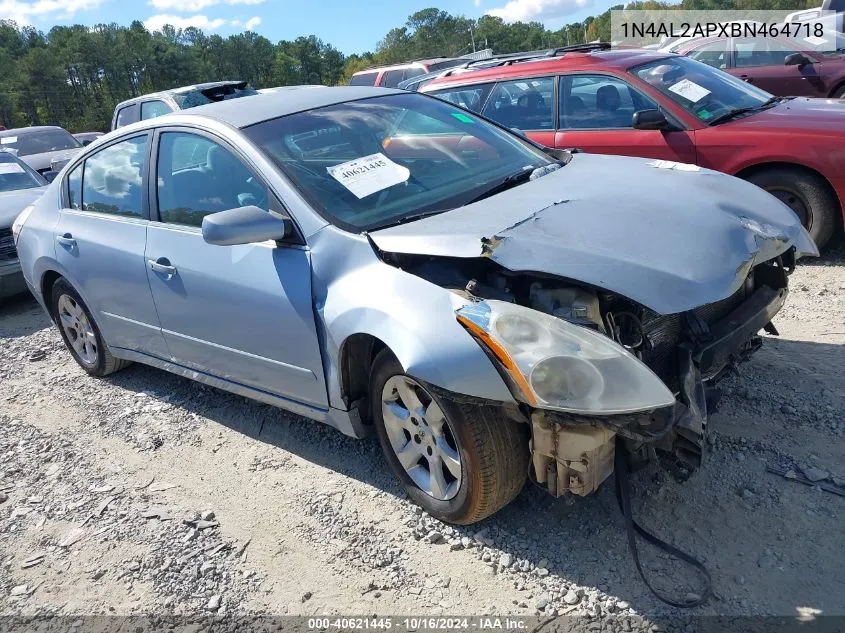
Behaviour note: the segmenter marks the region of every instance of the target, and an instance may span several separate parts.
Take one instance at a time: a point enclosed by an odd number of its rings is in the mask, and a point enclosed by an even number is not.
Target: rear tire
[[[524,486],[529,462],[527,428],[505,417],[499,407],[461,402],[407,376],[399,362],[389,350],[381,350],[372,365],[370,385],[371,409],[379,441],[390,467],[402,483],[410,498],[433,516],[450,523],[469,524],[479,521],[493,514],[513,500]],[[460,477],[453,477],[445,470],[448,489],[431,486],[431,491],[422,490],[419,483],[427,481],[425,473],[420,478],[419,473],[439,464],[436,453],[432,461],[425,455],[433,455],[426,447],[437,449],[437,439],[431,441],[430,436],[448,438],[448,445],[459,454]],[[409,468],[403,466],[397,454],[397,443],[419,452],[419,460],[413,454]],[[432,409],[444,417],[443,436],[427,424],[426,417]],[[421,407],[408,406],[405,410],[401,393],[410,385]],[[390,414],[396,411],[404,412],[405,425],[397,424],[399,418]],[[441,499],[432,495],[442,489]]]
[[[843,84],[836,89],[831,96],[831,98],[845,98],[845,84]]]
[[[836,198],[825,180],[817,175],[800,169],[784,168],[770,168],[752,174],[747,180],[771,193],[783,201],[794,210],[820,250],[824,247],[834,234],[840,209]]]
[[[66,346],[78,364],[90,375],[97,377],[103,377],[129,366],[131,362],[113,356],[106,345],[90,311],[75,288],[65,278],[59,278],[52,286],[51,303],[52,315]]]

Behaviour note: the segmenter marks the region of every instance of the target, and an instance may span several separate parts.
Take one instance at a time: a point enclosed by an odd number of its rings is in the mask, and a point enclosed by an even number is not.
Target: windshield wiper
[[[399,217],[380,224],[375,225],[368,228],[367,231],[375,231],[386,228],[404,224],[424,218],[440,214],[446,211],[448,209],[432,209]]]
[[[480,194],[469,200],[466,204],[471,204],[487,198],[502,192],[506,190],[528,181],[535,170],[528,165],[518,172],[509,175]],[[543,169],[541,167],[536,169]]]
[[[718,116],[709,122],[709,126],[717,125],[732,119],[740,115],[761,110],[781,101],[781,97],[773,96],[761,104],[754,106],[739,108],[729,111]]]

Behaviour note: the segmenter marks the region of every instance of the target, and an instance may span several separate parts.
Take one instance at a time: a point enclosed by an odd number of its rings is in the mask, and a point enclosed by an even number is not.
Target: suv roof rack
[[[590,42],[555,48],[548,51],[547,56],[552,57],[563,55],[570,52],[588,52],[598,50],[607,50],[611,49],[611,42]]]

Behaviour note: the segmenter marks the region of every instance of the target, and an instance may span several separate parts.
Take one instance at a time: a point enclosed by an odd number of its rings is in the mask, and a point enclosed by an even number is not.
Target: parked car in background
[[[637,49],[610,50],[600,45],[567,51],[549,60],[534,60],[437,79],[422,87],[422,91],[479,113],[506,127],[520,129],[530,138],[544,145],[559,148],[579,148],[589,152],[647,157],[696,165],[728,173],[759,185],[783,201],[797,214],[821,248],[842,227],[845,196],[845,101],[778,97],[707,65],[675,54]]]
[[[236,102],[219,103],[132,125],[85,150],[14,225],[26,282],[57,326],[70,353],[88,374],[104,377],[135,360],[298,413],[359,438],[373,425],[387,461],[413,500],[439,519],[466,524],[493,514],[517,495],[529,474],[553,495],[590,495],[612,474],[616,446],[627,447],[646,459],[657,449],[687,475],[700,461],[706,420],[704,393],[738,361],[753,353],[787,298],[788,275],[799,256],[818,252],[793,212],[756,186],[711,170],[684,170],[647,160],[547,150],[448,102],[416,93],[359,86],[267,94]]]
[[[843,98],[845,94],[845,53],[832,51],[826,54],[810,47],[801,45],[799,40],[782,38],[721,38],[715,37],[694,39],[665,47],[664,52],[675,52],[722,70],[775,95]]]
[[[354,86],[376,86],[390,88],[395,88],[402,82],[415,77],[466,63],[467,58],[435,58],[388,66],[369,68],[355,73],[350,80],[349,85]]]
[[[63,128],[55,126],[35,126],[24,128],[18,128],[0,132],[0,149],[13,152],[32,168],[48,180],[52,178],[65,163],[82,148],[82,144]]]
[[[81,133],[72,134],[83,146],[87,146],[100,137],[103,136],[103,132],[85,132]]]
[[[25,163],[10,152],[0,151],[0,299],[20,293],[26,292],[26,287],[22,274],[12,232],[13,223],[20,213],[42,195],[47,185],[47,181]]]
[[[195,85],[148,94],[119,103],[114,110],[111,129],[113,130],[138,121],[158,117],[169,113],[215,102],[259,94],[247,82],[237,81],[221,81]]]

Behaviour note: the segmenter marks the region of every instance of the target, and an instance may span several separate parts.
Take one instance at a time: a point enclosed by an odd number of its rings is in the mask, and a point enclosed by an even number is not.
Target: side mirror
[[[792,53],[786,56],[784,60],[784,64],[788,66],[791,65],[795,65],[800,67],[806,65],[811,64],[812,60],[808,57],[802,53],[796,52],[797,53]]]
[[[87,139],[82,141],[82,146],[85,147],[89,145],[93,142],[93,139]]]
[[[50,170],[42,173],[42,177],[49,183],[53,182],[60,172],[57,170]]]
[[[649,130],[667,130],[671,128],[671,124],[660,110],[654,109],[648,109],[635,112],[632,119],[632,125],[634,129]]]
[[[210,244],[223,246],[255,243],[270,240],[280,240],[291,234],[293,230],[293,225],[291,220],[263,210],[255,206],[246,206],[212,214],[204,217],[202,224],[202,234],[205,241]]]

